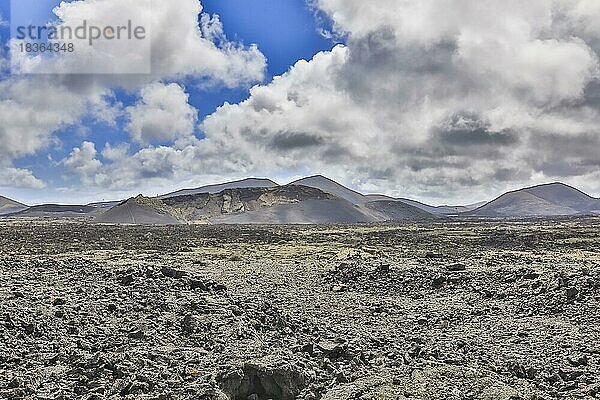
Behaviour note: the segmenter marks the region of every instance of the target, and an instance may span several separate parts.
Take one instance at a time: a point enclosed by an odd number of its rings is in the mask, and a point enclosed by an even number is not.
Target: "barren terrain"
[[[593,399],[600,389],[600,220],[591,218],[550,221],[485,222],[430,222],[392,226],[174,226],[158,227],[93,225],[80,221],[3,220],[0,225],[0,398],[15,399],[276,399],[478,399],[487,400],[546,399]]]

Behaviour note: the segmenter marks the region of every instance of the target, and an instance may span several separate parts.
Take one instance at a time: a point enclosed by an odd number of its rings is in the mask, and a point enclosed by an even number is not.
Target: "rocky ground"
[[[594,399],[600,390],[600,219],[574,219],[555,221],[489,222],[447,222],[393,226],[314,227],[211,227],[205,226],[133,227],[96,226],[81,222],[4,220],[0,224],[0,399],[217,399],[221,400],[312,399],[336,400],[355,399]]]

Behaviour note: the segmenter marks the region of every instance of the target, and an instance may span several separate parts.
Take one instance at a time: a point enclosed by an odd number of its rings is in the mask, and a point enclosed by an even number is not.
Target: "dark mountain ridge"
[[[375,201],[364,205],[356,205],[336,195],[314,187],[292,184],[270,188],[256,187],[226,189],[218,193],[205,193],[189,194],[165,198],[145,198],[141,196],[124,202],[96,218],[96,222],[121,224],[136,223],[160,224],[167,223],[243,224],[336,224],[415,220],[435,217],[416,208],[400,203],[384,206]]]
[[[467,216],[488,217],[542,217],[588,215],[600,215],[600,200],[593,197],[571,186],[558,182],[554,182],[530,187],[509,192],[474,210],[463,214]]]
[[[152,198],[140,196],[118,202],[102,202],[85,205],[64,205],[44,204],[30,207],[0,196],[0,215],[12,217],[86,217],[94,222],[124,224],[178,224],[182,223],[265,224],[328,224],[394,222],[427,220],[437,218],[519,218],[600,215],[600,199],[595,198],[571,186],[557,182],[539,185],[508,192],[487,203],[462,206],[432,206],[414,200],[374,194],[366,195],[346,187],[321,175],[315,175],[281,186],[268,179],[252,178],[183,190]]]

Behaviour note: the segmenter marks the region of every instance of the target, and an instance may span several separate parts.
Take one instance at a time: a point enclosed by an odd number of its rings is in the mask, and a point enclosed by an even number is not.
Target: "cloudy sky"
[[[147,12],[144,2],[151,1],[151,73],[136,75],[11,75],[7,44],[10,37],[10,0],[0,0],[0,193],[26,202],[83,202],[102,199],[117,199],[140,193],[153,194],[251,176],[270,177],[282,183],[304,175],[323,174],[356,189],[414,198],[436,204],[485,200],[520,186],[559,181],[571,184],[597,197],[600,193],[600,0],[283,0],[81,0],[76,2],[38,1],[39,12],[58,22],[101,16],[107,23],[127,9],[135,14]],[[132,49],[118,48],[112,67],[132,65]]]

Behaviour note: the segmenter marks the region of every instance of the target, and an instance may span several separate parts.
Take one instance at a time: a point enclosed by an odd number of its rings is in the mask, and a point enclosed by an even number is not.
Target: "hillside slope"
[[[485,202],[461,206],[433,206],[418,201],[405,198],[394,198],[386,195],[374,194],[369,194],[365,196],[371,201],[390,201],[401,202],[407,205],[415,207],[428,213],[440,216],[454,215],[473,210],[487,203]]]
[[[19,212],[27,208],[27,206],[14,200],[8,198],[0,195],[0,215],[5,215],[13,213]]]
[[[401,201],[381,200],[367,203],[366,202],[365,207],[380,214],[380,219],[387,222],[417,220],[437,219],[436,215],[423,210],[419,208],[405,203]]]
[[[298,185],[311,187],[319,189],[325,192],[330,193],[350,202],[353,204],[358,205],[366,203],[370,201],[369,197],[346,187],[328,178],[321,175],[315,175],[292,182],[290,185]]]
[[[259,209],[259,210],[222,216],[210,219],[210,222],[216,224],[350,224],[375,222],[379,221],[378,216],[366,210],[362,209],[343,199],[336,199],[322,200],[310,199],[297,203],[276,205]]]
[[[139,195],[138,197],[129,199],[121,203],[95,218],[95,222],[99,223],[114,224],[131,224],[154,225],[175,225],[183,223],[173,216],[168,208],[163,205],[159,200],[147,198]]]
[[[482,217],[542,217],[600,214],[600,201],[570,186],[560,183],[551,183],[506,193],[485,205],[465,214],[466,215]]]
[[[260,187],[227,189],[217,193],[203,193],[165,198],[147,198],[140,196],[122,203],[96,218],[96,222],[120,224],[172,224],[189,223],[212,224],[340,224],[414,220],[434,217],[416,208],[397,202],[371,202],[361,205],[356,205],[342,198],[313,187],[294,185],[286,185],[269,188]]]

